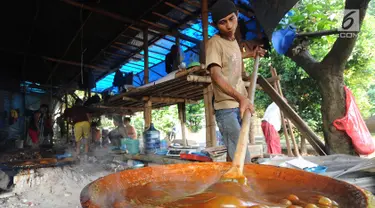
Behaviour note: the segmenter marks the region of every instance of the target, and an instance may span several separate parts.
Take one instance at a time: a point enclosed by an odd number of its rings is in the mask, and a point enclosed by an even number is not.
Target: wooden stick
[[[282,111],[280,111],[282,124],[283,126],[283,132],[285,137],[287,148],[287,154],[289,157],[293,157],[294,156],[291,150],[291,146],[290,144],[288,132],[287,127],[285,121],[285,117]],[[272,76],[277,76],[277,74],[275,70],[274,71],[272,67],[270,67],[270,69]],[[279,92],[277,83],[275,81],[273,84],[274,89]]]
[[[272,87],[267,81],[266,79],[260,76],[258,78],[258,82],[259,84],[263,89],[279,107],[287,116],[288,118],[292,120],[295,125],[301,132],[306,134],[307,138],[311,145],[312,145],[319,155],[326,155],[325,150],[324,144],[320,141],[319,137],[314,133],[302,119],[284,100]]]
[[[300,157],[301,156],[299,150],[298,144],[296,142],[291,121],[287,118],[287,121],[289,129],[293,144],[295,153],[297,157]],[[276,81],[278,90],[281,97],[284,98],[284,97],[281,86],[280,81]],[[277,74],[276,69],[271,66],[275,74],[276,76]]]
[[[238,141],[234,158],[232,166],[232,168],[238,168],[239,174],[243,175],[244,160],[245,160],[246,153],[248,149],[248,141],[249,131],[251,119],[251,114],[249,110],[246,110],[242,119],[241,129]],[[256,88],[256,81],[258,76],[259,60],[260,59],[259,55],[257,55],[254,62],[254,69],[252,73],[251,79],[250,86],[248,90],[248,97],[251,103],[254,105],[255,94]]]
[[[306,141],[306,137],[305,136],[301,134],[300,139],[301,137],[301,153],[302,155],[306,155],[307,153]]]

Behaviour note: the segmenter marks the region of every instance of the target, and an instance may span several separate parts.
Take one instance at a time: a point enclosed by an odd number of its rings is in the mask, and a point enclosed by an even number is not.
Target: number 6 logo
[[[344,13],[343,22],[342,20],[340,31],[349,31],[358,32],[359,30],[359,10],[355,9],[351,9],[353,10],[345,10]]]

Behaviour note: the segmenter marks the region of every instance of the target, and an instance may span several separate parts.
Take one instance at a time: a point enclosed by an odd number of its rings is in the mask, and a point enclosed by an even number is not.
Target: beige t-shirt
[[[237,41],[232,41],[222,38],[218,35],[214,35],[208,42],[206,56],[206,66],[208,67],[212,64],[216,64],[220,66],[222,70],[222,74],[228,83],[241,94],[247,97],[247,92],[244,83],[242,79],[242,57],[240,48]],[[213,88],[215,99],[214,106],[215,110],[235,108],[239,107],[239,103],[232,97],[224,93],[220,88],[220,87],[213,82]]]

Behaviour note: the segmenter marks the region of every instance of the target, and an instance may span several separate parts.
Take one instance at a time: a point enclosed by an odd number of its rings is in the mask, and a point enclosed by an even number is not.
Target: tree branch
[[[355,43],[357,39],[356,37],[350,38],[341,38],[339,37],[335,42],[332,48],[322,61],[323,65],[325,63],[338,64],[336,65],[340,67],[334,67],[339,70],[344,70],[344,67],[355,45]],[[345,9],[359,9],[359,24],[361,28],[362,24],[362,23],[365,16],[368,5],[368,4],[370,0],[346,0],[345,7]]]
[[[308,75],[314,79],[317,79],[318,75],[318,72],[316,71],[316,67],[313,67],[317,64],[319,64],[319,62],[314,59],[308,50],[309,49],[305,49],[300,52],[297,54],[293,54],[293,48],[299,47],[297,45],[293,45],[288,51],[286,54],[286,55],[294,61],[298,66],[302,68],[306,71]]]

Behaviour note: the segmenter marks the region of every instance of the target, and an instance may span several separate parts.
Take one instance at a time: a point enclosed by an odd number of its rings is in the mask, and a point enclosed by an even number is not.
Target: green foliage
[[[154,124],[155,128],[161,131],[165,134],[166,134],[172,130],[172,129],[178,121],[178,114],[177,105],[172,105],[174,106],[165,107],[155,110],[152,111],[152,123]]]
[[[188,128],[191,132],[197,132],[202,129],[204,118],[204,114],[205,112],[204,107],[204,103],[202,99],[198,104],[190,104],[186,105],[186,124]]]

